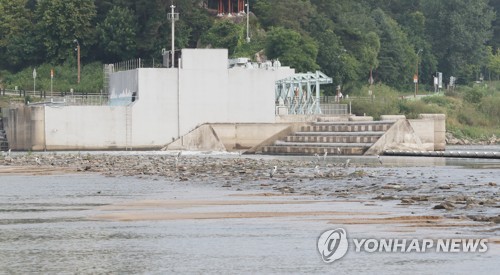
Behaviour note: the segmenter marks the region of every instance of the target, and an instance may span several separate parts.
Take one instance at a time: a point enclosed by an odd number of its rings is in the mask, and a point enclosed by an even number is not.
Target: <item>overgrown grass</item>
[[[426,97],[421,100],[410,100],[402,99],[401,93],[383,85],[378,85],[374,87],[375,97],[371,99],[367,100],[366,96],[368,88],[361,89],[356,95],[364,95],[363,98],[354,98],[352,102],[352,110],[355,115],[368,115],[378,119],[384,114],[402,114],[409,118],[417,118],[419,114],[428,113],[442,113],[446,114],[447,120],[447,130],[456,136],[460,138],[487,139],[493,135],[500,136],[500,82],[489,82],[485,83],[458,87],[453,91],[447,91],[444,95],[440,94]]]
[[[54,94],[62,92],[69,92],[71,88],[76,92],[90,92],[95,93],[100,92],[103,88],[103,67],[102,63],[96,62],[81,67],[81,80],[79,84],[77,84],[77,64],[67,63],[59,65],[44,64],[36,68],[37,75],[36,80],[36,90],[50,92],[51,86],[50,70],[54,68],[53,89]],[[33,68],[27,68],[15,74],[4,71],[0,72],[0,78],[2,87],[8,89],[14,89],[17,85],[18,89],[23,89],[27,91],[31,91],[34,89]]]

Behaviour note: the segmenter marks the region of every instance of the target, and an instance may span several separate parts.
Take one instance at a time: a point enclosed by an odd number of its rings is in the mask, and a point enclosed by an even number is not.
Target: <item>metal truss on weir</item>
[[[278,107],[286,107],[289,114],[305,115],[314,114],[322,114],[320,103],[320,84],[331,84],[333,79],[318,70],[315,73],[307,72],[309,73],[299,73],[276,82],[275,91],[275,100]]]

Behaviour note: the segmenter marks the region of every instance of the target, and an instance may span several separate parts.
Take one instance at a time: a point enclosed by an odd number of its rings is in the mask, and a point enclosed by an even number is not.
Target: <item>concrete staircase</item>
[[[273,145],[263,147],[262,154],[304,155],[312,155],[317,154],[322,155],[326,152],[330,155],[363,155],[394,123],[394,121],[363,121],[361,122],[316,122],[306,126],[302,126],[300,131],[286,137],[282,140],[275,141]]]
[[[0,116],[0,151],[6,151],[9,149],[9,145],[8,144],[6,132],[5,132],[2,118]]]

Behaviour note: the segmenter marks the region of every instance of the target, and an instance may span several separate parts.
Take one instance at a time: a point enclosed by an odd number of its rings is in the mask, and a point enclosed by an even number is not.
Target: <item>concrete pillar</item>
[[[445,139],[446,127],[446,118],[445,114],[420,114],[419,117],[420,119],[429,120],[434,120],[434,151],[444,151],[445,149],[446,143]]]
[[[46,149],[45,146],[45,106],[34,106],[30,107],[31,111],[29,119],[27,122],[29,124],[31,135],[31,149],[35,151],[41,151]]]

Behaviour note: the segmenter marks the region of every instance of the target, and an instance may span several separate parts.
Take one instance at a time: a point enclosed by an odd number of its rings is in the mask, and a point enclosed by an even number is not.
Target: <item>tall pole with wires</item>
[[[170,5],[171,11],[170,15],[169,13],[168,15],[168,19],[171,19],[171,64],[171,68],[173,68],[175,64],[175,21],[179,19],[179,14],[177,13],[175,13],[175,5],[173,5],[173,1],[171,7]]]

